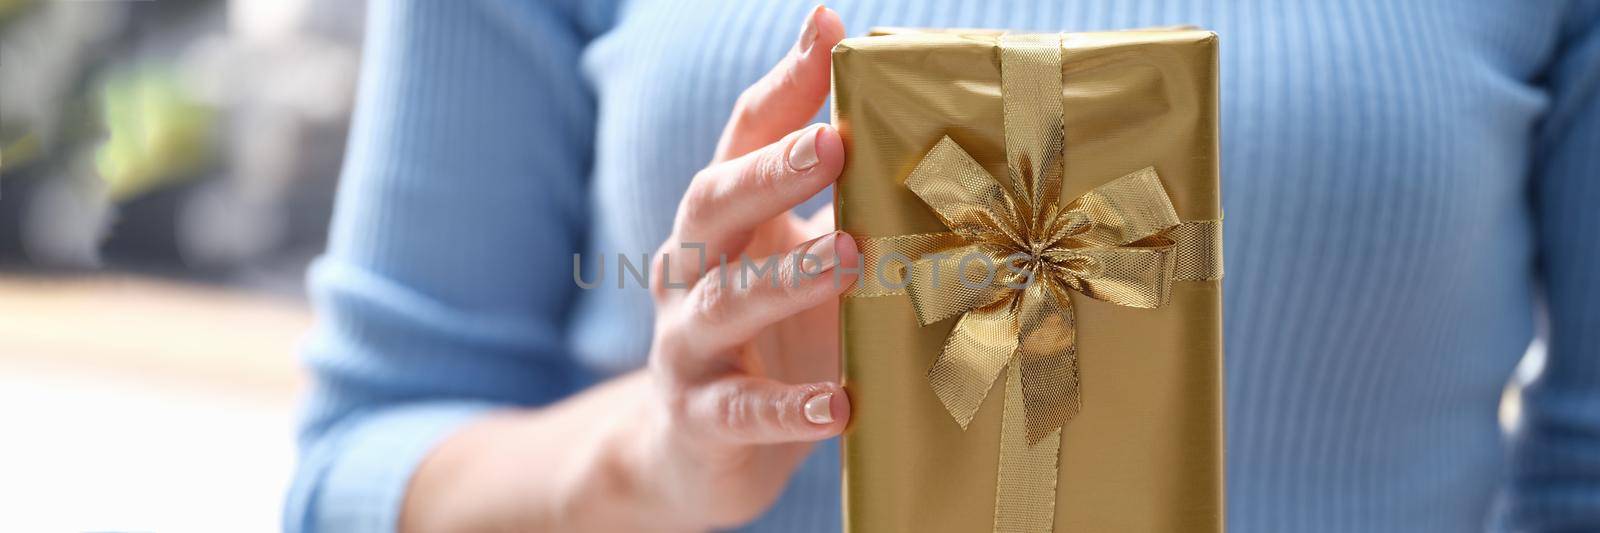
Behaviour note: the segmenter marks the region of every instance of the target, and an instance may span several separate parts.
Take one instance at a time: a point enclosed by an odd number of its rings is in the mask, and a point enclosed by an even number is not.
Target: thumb
[[[848,397],[837,383],[826,382],[797,385],[784,384],[767,378],[739,375],[716,379],[697,388],[685,406],[690,423],[714,438],[737,444],[768,444],[817,441],[839,435],[846,427],[850,409]]]

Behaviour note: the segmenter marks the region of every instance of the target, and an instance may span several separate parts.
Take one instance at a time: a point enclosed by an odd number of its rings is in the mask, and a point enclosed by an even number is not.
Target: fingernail
[[[817,239],[807,247],[802,258],[802,271],[811,275],[819,274],[837,265],[838,257],[836,243],[839,232],[835,231]]]
[[[818,14],[823,8],[822,4],[817,6],[809,12],[803,24],[799,38],[799,48],[802,53],[808,53],[817,36],[817,29],[815,21]]]
[[[832,423],[834,419],[831,406],[833,397],[833,392],[827,392],[813,397],[807,400],[804,405],[804,413],[807,420],[814,424],[823,425]]]
[[[814,126],[799,136],[790,147],[787,157],[788,162],[792,169],[799,171],[806,170],[816,165],[819,161],[816,146],[816,141],[822,126]]]

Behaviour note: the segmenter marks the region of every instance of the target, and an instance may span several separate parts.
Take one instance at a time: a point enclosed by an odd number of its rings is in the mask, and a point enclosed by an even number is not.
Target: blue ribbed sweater
[[[1235,533],[1334,532],[1600,531],[1600,0],[1164,0],[978,1],[850,0],[835,5],[853,35],[874,26],[987,27],[1045,31],[1197,24],[1221,34],[1222,162],[1229,270],[1225,289],[1229,523]],[[390,531],[412,468],[438,439],[488,407],[548,403],[644,360],[651,327],[649,298],[640,290],[579,290],[572,281],[571,253],[649,253],[667,235],[684,186],[709,157],[737,94],[786,52],[809,5],[795,0],[434,1],[374,2],[357,112],[329,249],[310,275],[321,322],[304,355],[316,381],[301,427],[302,456],[285,513],[288,530]],[[836,445],[820,446],[777,505],[752,531],[828,532],[839,527]],[[1502,387],[1537,330],[1549,341],[1545,373],[1525,392],[1521,427],[1505,436],[1495,422]]]

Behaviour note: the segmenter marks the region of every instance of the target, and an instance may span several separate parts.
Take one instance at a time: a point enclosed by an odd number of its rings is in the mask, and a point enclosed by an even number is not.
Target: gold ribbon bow
[[[1029,443],[1036,443],[1049,432],[1060,429],[1079,409],[1073,314],[1068,289],[1117,305],[1154,309],[1166,301],[1173,268],[1175,243],[1162,233],[1181,223],[1154,170],[1148,167],[1113,181],[1062,207],[1051,194],[1059,185],[1036,188],[1028,201],[1019,201],[947,136],[929,152],[906,182],[966,244],[948,252],[925,255],[911,265],[906,285],[920,323],[927,325],[961,315],[927,378],[941,401],[963,429],[969,424],[1003,367],[1020,364]]]
[[[1181,222],[1154,168],[1146,167],[1106,183],[1068,203],[1061,204],[1063,128],[1060,36],[1052,35],[1007,35],[999,36],[1008,179],[1005,183],[990,174],[950,137],[943,137],[906,178],[905,185],[929,206],[952,232],[867,239],[861,243],[865,264],[878,266],[890,256],[915,257],[899,280],[923,326],[960,316],[928,374],[930,385],[951,416],[965,430],[1004,369],[1006,378],[994,530],[998,532],[1035,532],[1052,530],[1061,429],[1080,410],[1075,321],[1069,291],[1121,306],[1152,309],[1166,303],[1174,279],[1221,279],[1220,221]],[[901,293],[891,282],[864,275],[851,296],[879,296]]]

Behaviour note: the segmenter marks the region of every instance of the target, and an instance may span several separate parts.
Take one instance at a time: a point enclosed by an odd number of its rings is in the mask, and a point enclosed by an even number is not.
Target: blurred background
[[[304,381],[296,369],[294,350],[312,321],[301,282],[305,265],[323,246],[359,66],[362,0],[0,0],[0,421],[0,531],[278,531],[279,506],[293,464],[293,402]]]

